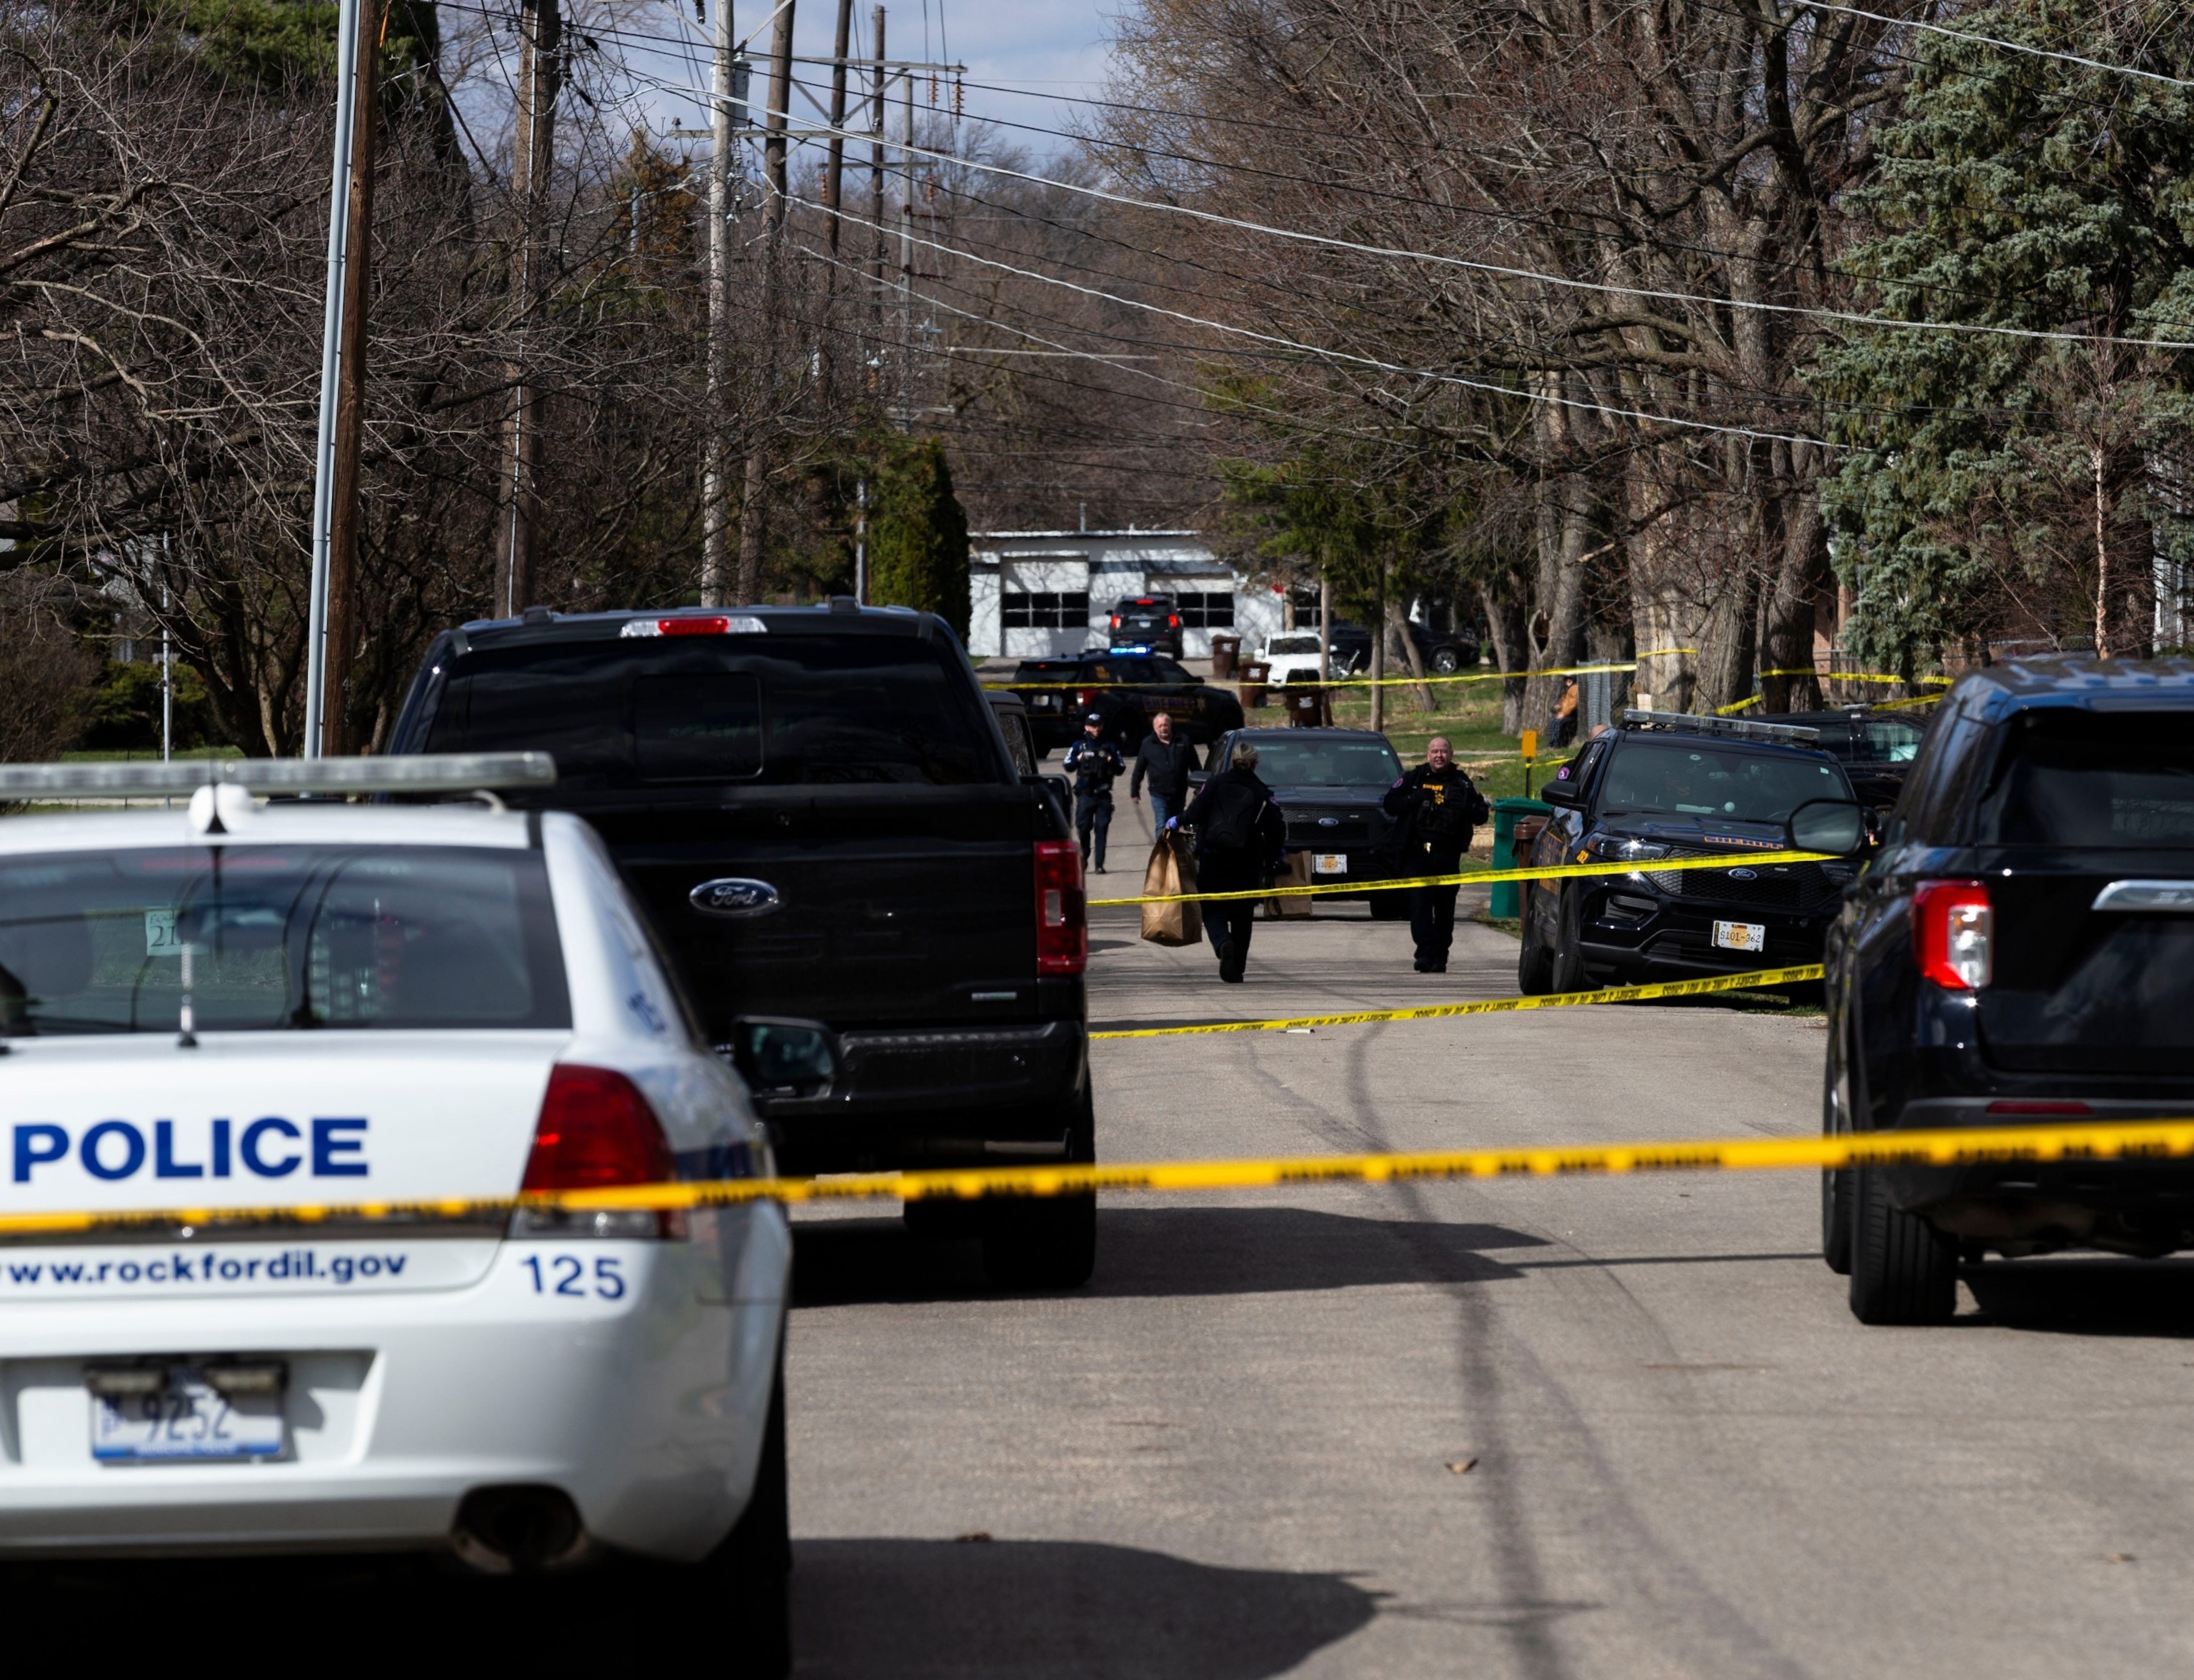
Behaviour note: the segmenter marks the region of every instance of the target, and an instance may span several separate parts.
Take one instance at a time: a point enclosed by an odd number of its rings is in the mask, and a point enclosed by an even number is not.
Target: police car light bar
[[[252,793],[336,795],[392,793],[468,792],[551,786],[558,779],[554,758],[544,752],[517,752],[290,760],[227,760],[0,765],[0,798],[97,799],[190,794],[203,786],[228,783]]]
[[[1664,729],[1674,732],[1730,737],[1779,743],[1812,746],[1818,743],[1819,730],[1810,726],[1772,724],[1720,717],[1632,709],[1624,712],[1623,721],[1627,727]]]

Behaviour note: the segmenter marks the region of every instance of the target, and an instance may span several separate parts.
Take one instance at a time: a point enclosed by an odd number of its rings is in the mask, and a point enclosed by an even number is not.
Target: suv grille
[[[1839,884],[1829,879],[1819,863],[1796,863],[1760,867],[1752,880],[1733,879],[1724,872],[1709,869],[1642,871],[1648,880],[1660,892],[1672,897],[1807,915],[1820,914],[1835,906],[1841,897]],[[1677,846],[1673,853],[1682,857],[1732,856],[1705,848]],[[1740,854],[1731,857],[1732,869],[1748,869]]]

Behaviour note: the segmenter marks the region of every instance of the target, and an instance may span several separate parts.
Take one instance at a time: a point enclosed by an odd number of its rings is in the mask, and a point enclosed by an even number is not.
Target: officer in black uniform
[[[1444,737],[1434,737],[1427,744],[1426,761],[1396,781],[1383,800],[1385,811],[1405,824],[1402,850],[1405,876],[1453,874],[1459,870],[1461,858],[1468,848],[1473,826],[1490,814],[1485,800],[1466,772],[1455,764],[1451,743]],[[1411,888],[1411,921],[1417,972],[1444,972],[1452,942],[1457,885]]]
[[[1094,711],[1086,716],[1084,736],[1071,744],[1064,759],[1064,768],[1074,779],[1077,828],[1081,850],[1093,873],[1105,873],[1107,835],[1113,811],[1112,783],[1127,768],[1117,746],[1102,736],[1103,717]]]

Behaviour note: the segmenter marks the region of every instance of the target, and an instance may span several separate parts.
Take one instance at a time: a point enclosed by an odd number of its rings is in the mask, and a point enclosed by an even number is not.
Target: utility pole
[[[342,333],[338,376],[325,605],[321,754],[338,757],[355,750],[349,714],[351,674],[357,634],[356,605],[365,374],[368,324],[375,140],[379,114],[377,75],[382,0],[360,0],[346,222]]]
[[[773,403],[778,329],[778,274],[780,238],[788,209],[787,152],[795,9],[794,0],[779,0],[772,34],[764,147],[764,172],[767,194],[762,306],[763,365],[771,386],[767,394]],[[760,594],[761,564],[767,539],[767,439],[760,431],[749,443],[744,468],[736,593],[739,603],[753,603]]]
[[[497,606],[501,616],[517,616],[535,599],[540,509],[538,481],[543,403],[526,364],[525,340],[532,318],[546,297],[548,262],[542,237],[543,210],[553,177],[554,112],[562,78],[559,0],[519,0],[520,45],[514,149],[513,193],[521,217],[517,282],[519,359],[508,365],[513,401],[507,428],[505,506],[498,535]]]
[[[704,462],[702,604],[709,607],[726,605],[728,581],[728,523],[725,401],[728,376],[728,321],[730,249],[731,174],[734,145],[733,81],[735,72],[731,0],[717,0],[712,89],[713,148],[708,191],[708,343],[706,347],[707,412]]]
[[[901,72],[904,114],[904,142],[902,149],[903,199],[900,219],[901,244],[899,295],[899,423],[902,430],[911,430],[911,280],[913,276],[915,163],[914,77],[911,70]]]
[[[839,0],[835,33],[830,120],[830,129],[824,197],[830,216],[826,234],[828,255],[834,260],[840,255],[841,197],[844,152],[844,130],[847,114],[849,50],[853,0]],[[830,269],[834,288],[836,268]]]
[[[338,15],[336,95],[324,316],[324,333],[312,534],[313,548],[307,624],[305,721],[301,748],[304,757],[317,757],[321,751],[330,553],[330,517],[335,490],[335,450],[339,377],[344,338],[344,307],[361,0],[341,0]]]
[[[884,224],[884,168],[887,97],[886,59],[886,8],[880,3],[874,8],[874,68],[872,79],[870,217],[871,238],[871,273],[870,308],[879,353],[882,347],[882,318],[886,249]]]

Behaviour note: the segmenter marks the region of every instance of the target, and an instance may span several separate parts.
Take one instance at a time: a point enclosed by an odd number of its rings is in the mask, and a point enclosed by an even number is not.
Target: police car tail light
[[[1035,852],[1035,883],[1037,920],[1037,964],[1039,975],[1078,975],[1085,971],[1088,951],[1086,901],[1079,847],[1071,840],[1037,841]]]
[[[1914,895],[1912,915],[1916,957],[1923,978],[1950,990],[1976,990],[1988,985],[1992,978],[1993,911],[1986,886],[1977,880],[1922,882]]]
[[[554,1066],[538,1117],[522,1192],[589,1190],[666,1183],[676,1178],[676,1161],[653,1110],[632,1080],[615,1070],[581,1064],[560,1064]],[[651,1210],[521,1209],[513,1223],[512,1235],[646,1237],[677,1236],[682,1229],[682,1216]]]

